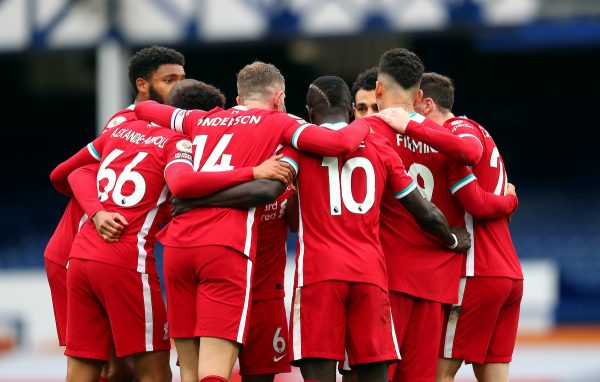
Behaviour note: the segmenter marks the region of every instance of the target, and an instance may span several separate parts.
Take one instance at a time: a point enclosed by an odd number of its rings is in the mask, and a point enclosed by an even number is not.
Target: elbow
[[[467,152],[466,156],[465,154],[463,158],[463,159],[465,163],[466,164],[470,166],[475,166],[480,160],[482,155],[482,151],[473,151],[471,152]]]
[[[189,191],[189,189],[177,182],[175,184],[171,184],[168,186],[172,196],[178,199],[183,199],[198,198],[206,195],[195,194]]]
[[[50,180],[55,190],[62,194],[69,196],[70,194],[70,190],[69,190],[67,185],[64,185],[64,183],[61,178],[57,173],[56,175],[56,170],[52,172],[50,176]]]

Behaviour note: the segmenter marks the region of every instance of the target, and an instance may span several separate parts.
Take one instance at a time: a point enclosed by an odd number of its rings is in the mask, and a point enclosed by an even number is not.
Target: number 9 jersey
[[[142,273],[156,273],[155,260],[153,254],[156,234],[160,225],[170,218],[168,207],[169,192],[164,177],[165,169],[174,163],[185,162],[191,166],[191,142],[184,136],[171,130],[150,126],[144,121],[133,121],[119,126],[95,139],[88,147],[88,152],[100,162],[97,178],[97,185],[100,201],[106,211],[121,213],[129,223],[117,243],[111,244],[104,241],[89,220],[85,222],[73,245],[70,258],[89,259],[127,268]]]

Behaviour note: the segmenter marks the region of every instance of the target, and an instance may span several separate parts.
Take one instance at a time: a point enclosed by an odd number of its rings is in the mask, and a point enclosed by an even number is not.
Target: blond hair
[[[242,101],[255,100],[261,100],[271,95],[276,92],[285,90],[285,81],[280,71],[274,65],[259,61],[255,61],[241,69],[237,75],[237,85],[238,95]]]

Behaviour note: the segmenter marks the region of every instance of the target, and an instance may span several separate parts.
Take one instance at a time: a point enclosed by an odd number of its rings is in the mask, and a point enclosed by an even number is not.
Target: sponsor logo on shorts
[[[284,354],[278,357],[276,356],[275,355],[273,359],[274,363],[276,363],[283,359],[287,354],[288,353]]]

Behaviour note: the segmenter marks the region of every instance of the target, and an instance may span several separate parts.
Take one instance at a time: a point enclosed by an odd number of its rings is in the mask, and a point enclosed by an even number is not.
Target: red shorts
[[[247,337],[245,345],[239,355],[240,375],[253,375],[287,373],[291,371],[289,351],[288,325],[283,297],[282,298],[253,301],[252,305]]]
[[[365,283],[354,283],[342,281],[323,281],[295,289],[292,308],[292,319],[290,323],[291,341],[293,345],[293,360],[298,361],[304,358],[321,358],[341,361],[345,359],[345,350],[347,350],[350,366],[354,365],[397,360],[399,356],[392,325],[388,293],[376,285]]]
[[[67,331],[67,345],[65,355],[69,356],[109,361],[113,343],[117,358],[142,352],[169,350],[170,346],[165,308],[157,274],[141,274],[133,270],[95,261],[71,258],[67,274],[68,294]]]
[[[222,246],[203,246],[186,248],[168,247],[164,248],[164,272],[167,297],[168,316],[172,338],[214,337],[226,339],[243,344],[245,340],[250,309],[250,289],[252,278],[252,263],[247,256],[228,247]]]
[[[459,298],[459,303],[447,311],[442,340],[441,357],[462,359],[470,363],[506,363],[511,361],[516,339],[520,307],[523,291],[523,280],[518,280],[502,277],[483,277],[478,276],[461,279]]]
[[[52,301],[55,319],[58,338],[60,346],[66,346],[67,313],[67,270],[65,267],[45,258],[45,267],[51,294]]]
[[[400,346],[400,352],[403,360],[396,365],[393,381],[434,381],[436,375],[439,346],[437,339],[441,337],[443,317],[443,307],[441,303],[415,297],[407,294],[390,291],[390,299],[394,324],[397,336],[397,341]]]

